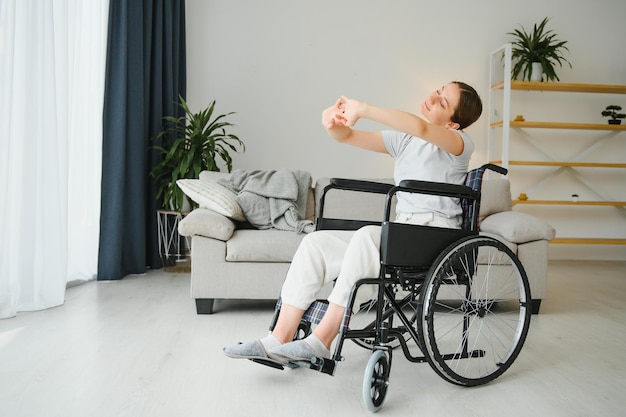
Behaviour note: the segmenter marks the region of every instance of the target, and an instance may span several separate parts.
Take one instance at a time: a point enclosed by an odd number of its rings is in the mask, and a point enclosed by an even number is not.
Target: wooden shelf
[[[603,124],[580,123],[560,122],[544,122],[522,121],[516,121],[514,120],[510,122],[510,127],[514,128],[547,129],[594,130],[615,131],[626,131],[626,125],[612,125],[607,123]],[[490,124],[490,127],[503,127],[503,121],[499,121]]]
[[[540,205],[560,205],[583,206],[607,206],[622,207],[626,207],[626,201],[580,201],[576,202],[568,200],[520,200],[516,199],[511,201],[513,205],[519,204]]]
[[[626,168],[623,151],[614,151],[601,159],[609,159],[616,162],[585,162],[596,158],[591,156],[593,151],[608,142],[619,145],[625,144],[626,137],[620,135],[626,132],[626,121],[618,125],[609,124],[608,120],[599,118],[599,113],[580,123],[578,118],[570,118],[574,122],[560,121],[550,121],[549,113],[540,113],[539,120],[546,118],[546,121],[517,120],[512,109],[514,98],[520,96],[546,108],[549,103],[541,103],[551,93],[576,93],[562,103],[574,107],[576,101],[588,101],[589,94],[620,95],[616,100],[622,100],[626,94],[626,85],[553,82],[535,82],[511,80],[512,44],[506,44],[490,54],[490,76],[488,136],[488,160],[492,163],[501,165],[524,176],[532,173],[541,178],[526,189],[530,197],[536,197],[542,193],[531,191],[544,186],[547,180],[566,170],[589,189],[595,189],[591,178],[586,178],[592,169],[605,169],[603,174],[621,178],[625,171],[615,171]],[[512,199],[512,205],[523,205],[531,211],[551,211],[547,208],[542,210],[538,206],[553,207],[560,212],[569,210],[573,206],[588,207],[588,210],[599,210],[609,206],[609,212],[616,211],[626,215],[626,201],[607,201],[614,198],[597,191],[597,199],[606,201],[573,201],[564,194],[557,197],[563,199]],[[626,237],[614,238],[592,237],[565,237],[557,236],[550,244],[626,245]],[[562,143],[566,146],[579,137],[591,137],[595,139],[592,145],[576,152],[564,161],[552,150]],[[512,156],[510,144],[512,134],[518,140],[533,147],[539,160],[509,160]],[[531,141],[545,135],[550,137],[542,143]],[[548,131],[562,130],[557,136]],[[576,228],[573,217],[568,224]],[[582,209],[573,209],[582,217]],[[535,167],[521,170],[518,166]],[[498,150],[499,144],[501,156],[494,153]],[[554,138],[560,142],[550,142]]]
[[[626,239],[614,238],[577,238],[572,237],[568,238],[555,238],[548,243],[553,244],[584,244],[617,245],[626,245]]]
[[[528,166],[542,166],[565,167],[578,167],[601,168],[626,168],[626,163],[607,163],[585,162],[556,161],[529,161],[513,160],[509,161],[509,165]],[[499,160],[490,161],[490,163],[501,165],[503,161]]]
[[[570,92],[593,93],[620,94],[626,94],[626,85],[587,84],[552,82],[539,82],[517,81],[511,81],[511,90],[540,91]],[[497,82],[490,87],[493,89],[504,89],[504,82]]]

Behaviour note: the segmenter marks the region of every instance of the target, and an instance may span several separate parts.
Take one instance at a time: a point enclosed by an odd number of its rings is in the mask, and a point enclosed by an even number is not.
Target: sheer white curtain
[[[108,10],[108,0],[0,0],[0,318],[13,317],[17,312],[43,309],[63,304],[66,283],[96,278],[99,230],[102,133],[102,118]]]

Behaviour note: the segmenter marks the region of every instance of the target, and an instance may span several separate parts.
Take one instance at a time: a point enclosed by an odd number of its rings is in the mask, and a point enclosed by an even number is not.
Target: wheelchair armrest
[[[446,197],[467,198],[474,200],[478,200],[480,197],[480,192],[475,190],[470,187],[463,185],[435,182],[416,180],[402,180],[394,193],[398,191],[410,192],[424,194],[446,196]]]
[[[375,221],[325,218],[324,215],[325,202],[328,191],[335,189],[338,190],[381,194],[386,195],[395,186],[392,184],[372,181],[352,179],[336,178],[331,178],[329,184],[324,187],[319,204],[319,214],[316,220],[316,230],[326,230],[330,229],[337,230],[356,230],[366,225],[376,224],[380,224],[382,220]]]
[[[382,194],[386,194],[393,186],[393,184],[375,182],[371,181],[350,179],[336,178],[330,178],[330,184],[326,188],[336,188],[344,190],[379,193]]]

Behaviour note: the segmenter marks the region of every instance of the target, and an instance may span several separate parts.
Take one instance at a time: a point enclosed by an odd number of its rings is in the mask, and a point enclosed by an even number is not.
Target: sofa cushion
[[[481,202],[479,214],[479,222],[481,222],[488,216],[492,214],[512,210],[512,203],[509,180],[504,178],[500,179],[487,179],[483,180],[481,188]]]
[[[235,223],[230,219],[211,210],[202,208],[199,208],[192,211],[179,222],[178,229],[180,235],[185,236],[199,235],[225,241],[231,237],[235,229]]]
[[[243,230],[236,230],[227,242],[226,253],[226,261],[233,262],[291,262],[292,259],[301,241],[305,234],[298,234],[292,231],[283,231],[275,229],[259,230],[241,229]]]
[[[505,211],[493,214],[485,218],[481,224],[481,231],[498,235],[511,242],[519,244],[539,240],[550,240],[554,238],[555,234],[555,229],[551,226],[543,221],[533,216],[524,213],[512,211]]]

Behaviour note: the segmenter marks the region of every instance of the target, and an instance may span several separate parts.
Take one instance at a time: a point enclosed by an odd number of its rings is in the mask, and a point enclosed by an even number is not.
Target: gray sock
[[[328,348],[324,345],[318,337],[312,334],[302,340],[310,346],[314,353],[318,357],[323,357],[327,358],[330,357],[330,352]]]
[[[267,336],[260,339],[260,341],[267,352],[268,352],[282,345],[282,343],[275,337],[271,334]]]

